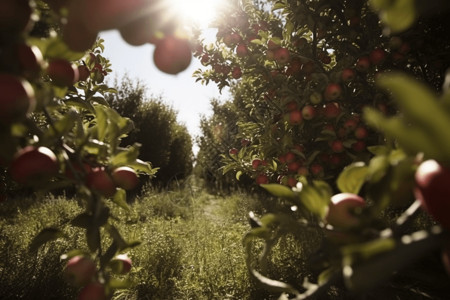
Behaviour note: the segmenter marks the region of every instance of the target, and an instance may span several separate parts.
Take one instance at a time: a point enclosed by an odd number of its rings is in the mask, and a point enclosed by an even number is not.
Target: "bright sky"
[[[199,128],[200,118],[203,114],[207,116],[211,115],[211,108],[209,104],[212,98],[227,99],[227,91],[224,89],[221,96],[217,87],[212,83],[207,86],[195,81],[195,79],[192,75],[194,71],[201,67],[200,63],[197,59],[193,58],[190,67],[186,70],[176,75],[168,75],[160,71],[154,66],[152,57],[154,46],[149,44],[137,47],[129,45],[123,41],[117,29],[100,33],[100,37],[104,39],[105,51],[103,55],[111,61],[113,73],[108,76],[112,81],[116,75],[119,79],[127,72],[131,78],[137,78],[147,85],[150,94],[162,95],[165,102],[173,107],[178,113],[178,122],[185,124],[193,138],[201,133]],[[198,149],[194,146],[194,153]]]

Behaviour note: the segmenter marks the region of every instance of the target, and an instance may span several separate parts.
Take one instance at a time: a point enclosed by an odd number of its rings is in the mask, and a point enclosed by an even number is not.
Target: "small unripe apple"
[[[322,96],[321,94],[317,92],[313,92],[310,96],[310,98],[309,98],[311,103],[314,104],[318,104],[322,102]]]
[[[302,115],[305,120],[309,120],[313,119],[316,115],[316,109],[311,105],[305,105],[302,109]]]
[[[128,255],[124,254],[119,254],[111,260],[110,265],[110,266],[113,271],[114,272],[118,274],[126,274],[130,272],[132,266],[132,262]]]
[[[177,37],[172,35],[169,35],[157,42],[153,55],[153,58],[155,65],[159,70],[168,74],[174,75],[179,73],[185,70],[190,64],[192,55],[189,41],[186,39]]]
[[[82,288],[78,296],[77,300],[105,300],[109,297],[107,297],[104,285],[98,282],[92,282],[94,283],[89,283],[89,284]]]
[[[95,275],[97,271],[95,262],[91,258],[79,255],[73,257],[68,261],[64,270],[64,275],[67,281],[72,284],[76,286],[83,286],[90,282]]]
[[[74,66],[71,62],[63,59],[54,59],[49,62],[46,71],[47,74],[55,85],[63,87],[67,87],[71,86],[78,81],[79,74],[78,73],[78,68]]]
[[[106,197],[113,197],[116,192],[116,186],[112,178],[106,170],[102,168],[96,168],[86,175],[86,185],[92,190]]]
[[[415,179],[416,185],[414,191],[416,198],[420,200],[425,210],[437,221],[443,225],[446,229],[450,229],[450,219],[449,215],[450,209],[450,168],[441,164],[434,160],[426,160],[420,164],[415,174]]]
[[[290,58],[290,53],[288,49],[286,48],[280,48],[274,51],[274,59],[280,64],[285,64],[289,62]]]
[[[24,118],[26,114],[34,109],[35,105],[34,89],[29,82],[19,77],[8,74],[4,74],[0,73],[0,123],[10,123]]]
[[[122,166],[113,170],[111,174],[114,182],[117,186],[122,188],[126,190],[131,190],[135,188],[139,183],[139,180],[137,175],[135,171],[131,168],[126,166]]]
[[[41,180],[57,175],[59,168],[57,159],[53,151],[46,147],[41,147],[27,146],[19,151],[15,156],[10,167],[10,172],[12,179],[21,184],[25,184],[35,180]]]
[[[335,227],[344,229],[357,226],[359,225],[361,221],[356,214],[356,210],[364,208],[366,204],[363,198],[355,194],[349,193],[341,193],[335,195],[331,197],[331,201],[329,205],[328,211],[325,220],[326,218],[327,223]]]

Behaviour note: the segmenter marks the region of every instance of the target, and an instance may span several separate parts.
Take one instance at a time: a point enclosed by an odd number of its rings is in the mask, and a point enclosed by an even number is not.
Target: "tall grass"
[[[117,291],[114,295],[113,299],[264,299],[259,296],[255,298],[256,287],[250,281],[245,264],[242,237],[248,229],[246,216],[249,210],[258,210],[258,201],[244,195],[235,195],[224,197],[213,196],[204,192],[193,183],[189,184],[174,191],[156,192],[149,188],[131,204],[129,212],[111,205],[113,221],[123,236],[130,240],[141,240],[141,245],[129,251],[134,266],[129,276],[133,284],[130,289]],[[60,256],[72,249],[87,249],[83,230],[68,226],[68,221],[82,211],[75,200],[49,196],[43,199],[22,199],[8,200],[0,205],[0,299],[75,299],[77,291],[63,280],[64,261],[61,261]],[[42,229],[50,226],[57,226],[63,229],[67,236],[46,244],[36,253],[29,252],[29,245],[34,236]]]

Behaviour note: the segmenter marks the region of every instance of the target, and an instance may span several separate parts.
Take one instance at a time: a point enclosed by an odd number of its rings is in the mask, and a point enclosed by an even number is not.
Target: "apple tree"
[[[243,239],[248,253],[247,264],[253,277],[269,290],[283,294],[282,299],[293,298],[350,297],[369,293],[382,297],[395,292],[413,298],[424,292],[443,299],[448,290],[439,285],[446,276],[440,271],[438,262],[430,273],[437,280],[433,282],[413,276],[417,261],[442,249],[444,265],[448,266],[448,252],[444,246],[448,239],[446,213],[448,206],[445,185],[448,162],[447,133],[448,122],[446,69],[449,65],[448,3],[438,0],[435,6],[422,6],[412,1],[296,1],[242,1],[217,20],[218,31],[215,42],[194,53],[207,68],[196,73],[200,82],[216,82],[219,87],[231,86],[234,104],[239,114],[237,139],[244,137],[251,142],[230,154],[224,153],[223,171],[235,173],[238,179],[244,173],[273,195],[281,199],[279,209],[259,218],[250,213],[252,229]],[[292,257],[300,254],[305,276],[296,282],[283,282],[270,277],[271,252],[279,241],[289,234],[302,243],[301,253],[291,253]],[[262,239],[265,247],[261,253],[254,249]],[[404,280],[417,284],[417,290],[410,289]],[[374,289],[381,285],[388,291],[384,294]]]
[[[2,140],[0,151],[0,161],[2,168],[2,185],[7,182],[7,189],[12,189],[12,185],[43,193],[62,188],[72,187],[76,188],[76,199],[84,211],[70,221],[70,225],[85,230],[86,246],[82,249],[76,249],[61,256],[66,262],[65,274],[68,280],[80,289],[78,299],[108,299],[117,288],[126,288],[129,284],[127,280],[113,274],[124,274],[130,271],[131,261],[125,254],[127,249],[139,245],[138,241],[129,241],[121,235],[114,223],[110,207],[114,205],[127,209],[126,190],[134,188],[138,183],[140,174],[153,175],[157,172],[150,163],[139,159],[139,144],[123,146],[119,143],[133,128],[132,120],[122,116],[108,105],[105,96],[116,91],[106,85],[104,79],[111,70],[109,61],[103,55],[103,45],[97,34],[102,30],[118,29],[126,42],[133,44],[154,43],[157,50],[154,59],[155,63],[161,70],[173,74],[181,71],[190,64],[190,44],[187,39],[178,36],[172,22],[157,22],[167,13],[156,2],[140,1],[100,1],[5,0],[0,3],[0,136]],[[57,226],[43,229],[30,244],[30,251],[39,251],[40,246],[52,240],[66,237],[63,229]],[[173,65],[164,55],[171,55],[177,64]],[[8,201],[21,201],[10,193]],[[152,21],[149,27],[142,27],[142,22]]]

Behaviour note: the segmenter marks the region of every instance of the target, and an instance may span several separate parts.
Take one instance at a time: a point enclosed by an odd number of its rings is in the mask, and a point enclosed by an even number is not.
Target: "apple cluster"
[[[98,0],[75,1],[71,0],[59,1],[48,0],[47,2],[54,12],[61,14],[67,20],[63,23],[62,38],[71,50],[79,52],[88,51],[94,44],[100,31],[115,29],[119,31],[124,41],[133,46],[140,46],[148,43],[155,45],[153,57],[155,65],[160,71],[170,74],[176,74],[186,69],[191,61],[191,49],[189,40],[178,30],[175,17],[171,15],[170,7],[162,0],[153,1],[143,0],[138,1]],[[65,10],[69,11],[66,16]]]
[[[71,257],[67,262],[64,271],[64,276],[69,283],[76,287],[81,287],[77,299],[82,300],[94,299],[99,300],[105,300],[110,298],[109,293],[104,284],[102,279],[99,275],[95,261],[89,257],[84,255],[78,255]],[[119,254],[112,259],[109,263],[110,269],[115,273],[122,275],[129,273],[132,266],[132,260],[125,254]]]

